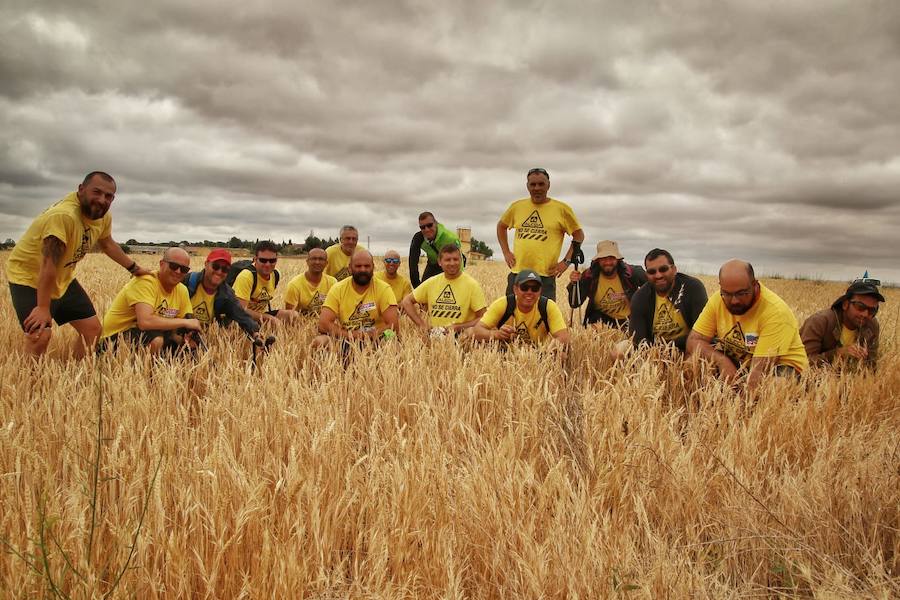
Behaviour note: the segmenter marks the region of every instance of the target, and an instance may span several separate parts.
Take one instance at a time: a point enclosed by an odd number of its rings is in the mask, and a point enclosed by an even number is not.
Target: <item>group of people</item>
[[[451,335],[478,342],[549,344],[564,350],[571,335],[556,300],[556,280],[571,268],[567,288],[568,304],[574,309],[584,306],[583,326],[619,328],[629,337],[614,350],[618,357],[644,345],[671,344],[683,353],[711,361],[726,381],[742,378],[753,388],[764,373],[795,376],[814,364],[876,366],[879,334],[876,313],[885,300],[872,278],[853,281],[846,293],[799,325],[786,302],[757,280],[749,262],[729,259],[719,270],[719,293],[709,298],[701,281],[678,271],[672,254],[656,247],[645,256],[642,266],[626,263],[615,240],[602,240],[582,271],[584,231],[570,206],[548,196],[551,176],[539,167],[525,175],[529,197],[514,201],[497,222],[497,238],[510,271],[505,294],[488,305],[480,284],[466,272],[459,238],[427,211],[418,215],[419,230],[410,242],[409,279],[399,273],[401,255],[392,249],[383,255],[384,270],[375,272],[374,256],[358,243],[359,231],[351,225],[341,227],[338,245],[308,251],[306,270],[286,283],[283,309],[271,306],[280,277],[277,246],[268,240],[257,243],[252,261],[235,261],[226,249],[211,250],[201,271],[190,272],[190,255],[180,247],[167,248],[154,272],[138,266],[112,238],[109,209],[117,191],[114,179],[105,172],[89,172],[77,189],[37,216],[9,256],[7,269],[12,301],[24,333],[24,350],[37,357],[45,352],[51,336],[51,322],[73,325],[79,335],[76,357],[95,347],[106,349],[121,343],[145,346],[155,353],[196,346],[199,334],[214,322],[240,327],[254,342],[261,342],[261,325],[294,322],[306,315],[318,319],[314,348],[344,347],[355,342],[376,342],[396,336],[401,313],[428,337]],[[74,273],[77,262],[95,245],[134,276],[118,293],[101,322]],[[420,254],[426,254],[425,270],[419,275]],[[559,259],[566,236],[572,240],[563,257]],[[515,231],[512,249],[507,238],[510,229]]]

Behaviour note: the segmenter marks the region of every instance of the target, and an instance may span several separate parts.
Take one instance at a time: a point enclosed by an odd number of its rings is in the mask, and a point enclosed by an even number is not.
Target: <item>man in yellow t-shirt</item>
[[[278,247],[271,240],[264,240],[257,243],[254,249],[254,257],[252,268],[246,268],[237,275],[232,286],[236,296],[242,307],[252,318],[261,324],[266,323],[276,325],[282,322],[290,322],[299,317],[296,311],[284,309],[272,309],[271,302],[274,298],[276,288],[280,280],[280,274],[276,269]]]
[[[350,266],[350,277],[334,285],[327,294],[319,319],[318,330],[320,334],[314,338],[312,346],[316,348],[329,347],[334,339],[346,342],[369,341],[392,337],[396,334],[398,322],[397,302],[389,285],[373,277],[374,263],[371,253],[365,250],[357,250],[351,259]]]
[[[356,227],[349,225],[344,225],[339,232],[339,244],[330,246],[326,249],[327,259],[327,265],[325,273],[334,277],[338,282],[350,276],[350,261],[352,256],[357,249],[365,249],[365,247],[358,244],[359,235]]]
[[[799,374],[810,366],[800,336],[796,318],[783,300],[756,280],[752,266],[745,261],[729,260],[719,270],[720,293],[710,299],[694,324],[687,341],[687,355],[697,354],[701,357],[713,361],[723,379],[733,381],[744,373],[748,373],[747,387],[752,390],[757,386],[761,376],[770,371],[784,375]]]
[[[587,300],[587,305],[583,322],[585,326],[595,323],[602,323],[610,327],[625,328],[631,313],[631,300],[636,291],[648,281],[642,267],[625,263],[616,241],[604,240],[597,244],[597,253],[593,258],[589,268],[582,272],[572,271],[568,288],[569,305],[575,309]]]
[[[580,245],[584,239],[584,233],[571,208],[567,204],[546,196],[550,189],[549,174],[544,168],[534,168],[527,173],[527,188],[531,197],[514,201],[502,215],[497,225],[497,238],[506,262],[510,269],[506,294],[512,294],[516,274],[523,269],[533,270],[542,278],[542,295],[554,300],[556,296],[556,278],[567,269],[571,259],[580,257]],[[571,235],[573,241],[563,260],[559,259],[565,233]],[[508,240],[508,229],[516,229],[514,248],[510,251]]]
[[[494,340],[504,342],[519,341],[528,344],[540,344],[547,340],[567,346],[571,337],[560,310],[554,301],[541,296],[541,276],[529,269],[523,269],[518,274],[514,282],[514,296],[501,297],[491,304],[474,329],[474,339],[479,340]],[[545,301],[546,318],[542,313],[540,306]],[[510,315],[510,303],[514,301],[515,308]]]
[[[319,316],[323,303],[328,292],[337,282],[335,278],[324,273],[327,262],[326,251],[320,248],[312,248],[308,254],[306,271],[296,276],[289,282],[285,297],[285,308],[291,310],[295,310],[304,315]]]
[[[384,255],[384,271],[375,272],[375,278],[388,283],[392,290],[398,303],[410,293],[413,289],[410,281],[398,272],[401,260],[398,252],[394,250],[388,250]],[[402,307],[398,305],[398,308],[402,309]]]
[[[116,193],[116,183],[108,173],[94,171],[87,175],[77,189],[47,209],[35,219],[14,248],[7,262],[7,273],[13,305],[24,333],[23,348],[28,355],[39,356],[45,352],[51,339],[51,322],[55,320],[58,325],[71,324],[79,335],[73,354],[80,359],[92,347],[101,333],[102,327],[90,299],[75,277],[75,266],[95,244],[108,256],[135,276],[149,274],[128,257],[111,236],[111,216],[108,211]]]
[[[442,270],[441,274],[430,277],[402,299],[401,306],[409,318],[422,330],[437,336],[442,335],[445,331],[455,334],[466,332],[476,325],[485,312],[486,304],[481,287],[475,279],[462,271],[462,255],[459,247],[452,243],[440,248],[438,262]],[[424,305],[429,323],[419,314],[416,304]]]
[[[181,282],[190,269],[190,258],[182,248],[173,247],[166,250],[159,264],[159,271],[132,279],[117,294],[103,319],[102,347],[114,346],[118,340],[123,339],[133,344],[148,347],[151,353],[158,354],[164,350],[172,351],[185,344],[194,345],[196,338],[192,339],[190,332],[200,330],[201,324],[197,319],[186,317],[192,309],[187,289]],[[188,334],[180,335],[175,332],[179,329],[189,330]]]

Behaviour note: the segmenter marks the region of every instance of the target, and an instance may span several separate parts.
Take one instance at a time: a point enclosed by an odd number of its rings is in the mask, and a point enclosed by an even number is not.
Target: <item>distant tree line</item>
[[[253,240],[243,240],[234,235],[226,241],[219,241],[205,240],[193,242],[185,240],[179,241],[172,240],[165,242],[141,242],[135,239],[128,239],[123,246],[127,248],[133,246],[148,246],[163,247],[184,246],[241,249],[252,250],[259,239]],[[294,244],[293,239],[282,240],[280,244],[276,243],[279,253],[284,255],[303,254],[314,248],[326,248],[340,242],[338,238],[319,238],[311,231],[302,243]]]

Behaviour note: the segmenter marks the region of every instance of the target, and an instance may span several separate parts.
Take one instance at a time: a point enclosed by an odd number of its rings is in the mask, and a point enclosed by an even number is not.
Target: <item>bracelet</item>
[[[131,265],[125,268],[128,272],[133,273],[138,267],[136,261],[133,261]]]

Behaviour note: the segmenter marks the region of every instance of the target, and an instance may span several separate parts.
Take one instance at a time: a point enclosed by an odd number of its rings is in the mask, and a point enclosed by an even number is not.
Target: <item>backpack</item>
[[[225,283],[232,287],[239,273],[245,270],[249,270],[252,274],[252,284],[250,294],[250,298],[252,298],[257,286],[258,281],[256,268],[253,264],[252,260],[245,259],[232,263],[228,273]],[[280,280],[280,273],[276,268],[273,272],[274,280],[274,287],[277,288]]]
[[[545,296],[540,296],[538,300],[538,309],[540,317],[534,328],[538,328],[542,323],[549,332],[549,323],[547,309],[548,298]],[[516,301],[514,293],[506,296],[507,304],[505,311],[498,323],[497,328],[501,327],[504,323],[512,317],[516,308]]]

